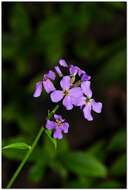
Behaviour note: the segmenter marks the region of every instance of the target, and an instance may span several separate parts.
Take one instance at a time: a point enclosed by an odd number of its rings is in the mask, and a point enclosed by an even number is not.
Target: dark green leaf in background
[[[93,177],[105,177],[107,174],[107,170],[105,166],[93,156],[91,155],[80,152],[71,152],[68,154],[63,155],[62,159],[63,163],[68,169],[70,171],[80,176]]]
[[[121,156],[113,163],[110,171],[112,175],[117,176],[122,176],[126,175],[126,155],[123,155]]]
[[[118,152],[123,151],[126,149],[126,134],[124,130],[121,130],[119,131],[115,134],[108,147],[107,146],[108,151],[114,151]]]

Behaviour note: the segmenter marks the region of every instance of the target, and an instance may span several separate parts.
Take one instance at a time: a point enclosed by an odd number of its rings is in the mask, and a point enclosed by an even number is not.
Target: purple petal
[[[71,80],[69,76],[64,76],[60,82],[60,86],[61,86],[63,90],[68,90],[69,89],[71,84]]]
[[[87,103],[83,110],[84,115],[85,119],[89,120],[87,121],[92,121],[93,119],[91,113],[91,103]]]
[[[59,62],[60,65],[64,67],[68,67],[68,65],[64,59],[60,59]]]
[[[91,77],[85,73],[84,73],[81,78],[81,81],[87,81],[91,79]]]
[[[64,96],[63,91],[59,90],[55,90],[55,91],[51,93],[50,97],[51,97],[52,102],[59,102]]]
[[[55,79],[56,76],[54,72],[50,70],[47,75],[48,78],[52,80],[56,80]]]
[[[45,89],[47,93],[49,93],[55,90],[55,88],[53,84],[50,79],[46,79],[48,80],[43,80],[43,84],[44,88]]]
[[[45,82],[48,78],[47,74],[44,74],[43,77],[43,82],[45,79]]]
[[[56,123],[53,121],[47,120],[46,124],[46,128],[49,130],[51,130],[55,128],[56,128]]]
[[[65,124],[64,122],[61,128],[62,129],[64,133],[68,133],[69,125],[66,121]]]
[[[42,89],[42,81],[40,81],[36,83],[36,84],[35,93],[34,91],[33,97],[39,97],[41,95]]]
[[[72,97],[77,98],[82,96],[83,95],[82,91],[80,87],[75,87],[69,90],[69,95]]]
[[[57,139],[62,139],[63,137],[62,132],[60,128],[56,128],[55,133],[54,131],[53,137]]]
[[[73,108],[72,101],[70,96],[65,96],[65,98],[63,100],[63,104],[66,108],[67,110],[71,110]]]
[[[95,102],[95,100],[93,100],[92,103],[92,109],[97,113],[101,113],[102,107],[102,103],[100,102]]]
[[[75,76],[77,74],[78,70],[77,66],[71,65],[69,69],[70,75],[74,75]]]
[[[81,88],[83,92],[87,97],[91,98],[92,96],[92,92],[90,88],[90,83],[91,85],[90,81],[85,81],[81,83]]]
[[[79,68],[78,73],[79,76],[82,76],[80,75],[85,74],[85,71]]]
[[[85,105],[85,98],[86,97],[82,96],[77,98],[72,97],[72,101],[73,105],[77,106],[81,106]]]
[[[65,121],[62,119],[62,116],[57,114],[54,114],[54,118],[57,120]]]
[[[60,66],[55,66],[55,68],[54,66],[55,70],[60,77],[64,76],[63,75],[59,67]]]

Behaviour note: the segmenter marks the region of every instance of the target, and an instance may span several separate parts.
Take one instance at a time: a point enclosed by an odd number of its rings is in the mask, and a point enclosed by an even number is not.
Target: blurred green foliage
[[[3,111],[2,115],[3,121],[3,146],[11,143],[20,142],[24,142],[31,145],[40,126],[45,124],[45,120],[49,106],[46,102],[49,102],[46,93],[42,93],[42,97],[37,100],[33,99],[32,95],[36,81],[40,80],[42,73],[56,65],[60,57],[66,57],[71,63],[75,63],[90,73],[93,77],[95,90],[98,92],[103,91],[102,97],[106,95],[106,89],[115,84],[121,85],[123,89],[125,88],[126,70],[126,45],[125,24],[126,4],[122,2],[104,3],[92,2],[94,3],[68,3],[64,2],[60,3],[30,3],[14,2],[12,3],[2,2],[3,26],[2,45],[3,73],[2,77],[3,93]],[[42,187],[48,171],[54,172],[61,177],[60,183],[62,188],[121,188],[126,186],[122,183],[122,179],[126,174],[126,130],[122,127],[110,135],[110,139],[106,139],[104,136],[98,140],[93,139],[93,142],[83,148],[76,150],[71,147],[69,141],[65,138],[57,143],[57,149],[56,152],[53,145],[49,140],[45,133],[29,159],[28,180],[32,183],[38,184]],[[3,155],[7,160],[20,162],[24,157],[26,150],[12,150],[3,150]],[[104,128],[106,122],[104,119],[100,125]],[[111,163],[107,163],[111,156],[113,156]],[[105,100],[103,97],[102,102]]]

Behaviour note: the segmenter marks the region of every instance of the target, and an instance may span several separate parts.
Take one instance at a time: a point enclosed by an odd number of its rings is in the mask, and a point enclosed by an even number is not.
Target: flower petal
[[[81,76],[83,74],[85,74],[85,71],[81,69],[78,67],[78,75]]]
[[[59,62],[60,65],[64,67],[68,67],[68,65],[64,59],[60,59]]]
[[[47,77],[52,80],[55,80],[56,75],[55,74],[51,69],[47,74]]]
[[[72,97],[72,101],[73,105],[77,106],[81,106],[85,105],[85,98],[86,97],[82,96],[77,98]]]
[[[62,129],[64,133],[68,133],[69,125],[70,124],[66,122],[64,123],[63,124],[61,128]]]
[[[78,70],[77,66],[71,65],[69,69],[70,75],[74,75],[75,76],[77,74]]]
[[[63,90],[68,90],[69,89],[71,84],[71,80],[69,76],[64,76],[60,82],[60,86],[61,86]]]
[[[47,93],[49,93],[55,90],[55,88],[53,84],[50,79],[46,79],[48,80],[43,80],[43,86]]]
[[[55,91],[51,93],[50,97],[51,97],[52,102],[59,102],[63,97],[64,96],[63,91],[59,90],[55,90]]]
[[[101,113],[102,107],[102,103],[100,102],[95,102],[95,100],[93,100],[92,103],[92,109],[97,113]]]
[[[73,97],[77,98],[82,96],[83,95],[82,91],[80,87],[75,87],[69,90],[69,92],[70,96]]]
[[[49,130],[51,130],[55,128],[56,127],[56,123],[53,121],[47,120],[46,124],[46,128]]]
[[[59,67],[60,66],[55,66],[54,68],[57,73],[61,78],[63,75]]]
[[[40,81],[36,83],[36,84],[35,93],[34,91],[33,97],[39,97],[41,95],[42,89],[42,81]]]
[[[66,108],[67,110],[71,110],[73,108],[72,101],[70,96],[65,96],[65,98],[63,100],[63,104]]]
[[[82,73],[81,80],[82,81],[87,81],[91,79],[91,77],[85,73],[83,75]]]
[[[87,97],[91,98],[92,96],[92,92],[90,88],[90,83],[91,85],[90,81],[85,81],[81,83],[81,88],[83,92]]]
[[[83,111],[85,119],[87,119],[89,121],[93,120],[91,113],[91,103],[90,103],[86,104],[86,105],[83,109]]]
[[[55,133],[54,131],[53,137],[57,139],[62,139],[63,137],[62,132],[60,128],[56,128]]]
[[[55,114],[54,113],[54,118],[57,120],[63,120],[61,115]]]

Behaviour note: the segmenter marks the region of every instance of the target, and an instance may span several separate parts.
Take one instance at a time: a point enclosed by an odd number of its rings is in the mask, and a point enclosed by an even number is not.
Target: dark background
[[[39,81],[44,73],[55,66],[60,58],[65,58],[68,63],[75,64],[83,69],[92,76],[92,83],[93,95],[96,100],[103,102],[103,109],[101,114],[92,113],[95,119],[91,122],[84,120],[82,113],[76,108],[71,111],[66,111],[62,106],[59,112],[70,122],[70,131],[58,144],[56,153],[52,144],[45,134],[42,136],[39,143],[30,159],[18,177],[13,187],[16,188],[112,188],[126,188],[126,3],[120,2],[109,3],[97,2],[88,3],[72,2],[67,3],[65,2],[58,3],[54,2],[30,3],[3,2],[2,5],[2,110],[3,126],[2,130],[3,146],[13,142],[22,141],[31,144],[42,124],[44,125],[47,114],[47,110],[53,108],[54,104],[51,104],[49,96],[44,91],[38,99],[33,98],[33,94],[35,86],[35,82]],[[23,150],[12,150],[3,151],[2,169],[3,187],[7,186],[7,183],[23,158],[26,152]],[[88,156],[90,156],[90,162],[88,165]],[[68,158],[72,153],[74,156]],[[98,166],[99,162],[100,168]]]

